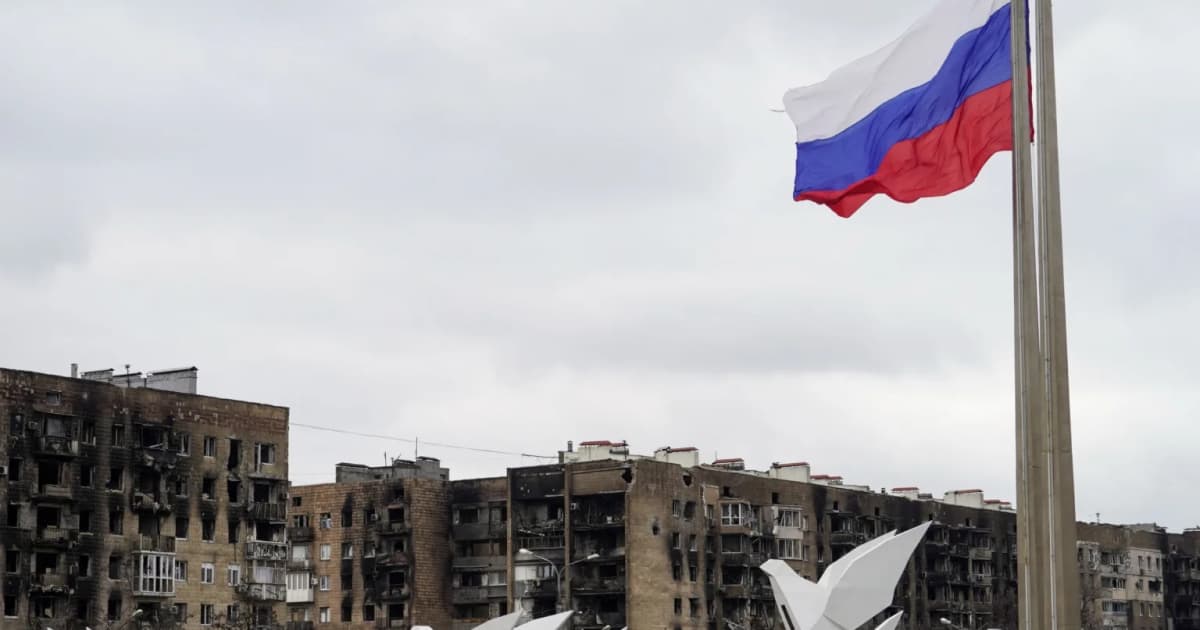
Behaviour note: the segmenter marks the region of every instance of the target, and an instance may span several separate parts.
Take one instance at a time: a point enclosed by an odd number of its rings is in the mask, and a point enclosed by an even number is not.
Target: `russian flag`
[[[891,44],[836,71],[825,82],[786,91],[783,106],[798,130],[794,200],[810,200],[828,206],[839,215],[847,218],[878,193],[904,203],[951,193],[970,185],[993,154],[1012,149],[1012,109],[1011,8],[1009,0],[944,0]]]

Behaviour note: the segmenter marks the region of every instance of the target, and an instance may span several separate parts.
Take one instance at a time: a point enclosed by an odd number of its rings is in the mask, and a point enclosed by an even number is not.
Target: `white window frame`
[[[331,545],[326,543],[320,544],[319,553],[319,559],[323,561],[327,561],[331,559]]]
[[[209,626],[213,625],[214,609],[214,604],[201,603],[200,608],[199,623],[203,626]]]
[[[215,564],[206,562],[201,564],[200,575],[200,584],[214,584],[215,576]]]
[[[330,611],[329,607],[319,607],[319,623],[325,624],[326,623],[330,623]]]
[[[227,568],[227,581],[229,586],[237,586],[240,582],[240,565],[236,564],[230,564]]]
[[[330,579],[328,575],[319,575],[319,590],[327,592],[331,590]]]

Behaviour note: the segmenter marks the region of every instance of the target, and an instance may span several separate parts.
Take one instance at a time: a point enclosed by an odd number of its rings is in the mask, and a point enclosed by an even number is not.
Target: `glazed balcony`
[[[45,455],[65,457],[74,457],[79,455],[79,441],[61,436],[50,436],[44,435],[38,437],[35,443],[35,452],[40,455]]]
[[[265,541],[251,540],[246,543],[245,556],[247,560],[262,560],[284,562],[288,561],[288,545],[284,542]]]

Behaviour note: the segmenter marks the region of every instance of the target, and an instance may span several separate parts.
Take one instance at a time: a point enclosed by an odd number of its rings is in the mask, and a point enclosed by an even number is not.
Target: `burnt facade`
[[[60,628],[121,624],[138,615],[139,620],[177,620],[194,627],[246,616],[265,626],[283,610],[284,584],[288,409],[164,390],[99,381],[0,369],[0,462],[4,463],[0,495],[6,518],[0,533],[0,553],[5,565],[1,628],[26,628],[35,623]]]
[[[338,628],[409,628],[416,624],[443,628],[449,626],[450,606],[447,595],[450,555],[447,542],[450,529],[449,483],[441,473],[436,460],[426,458],[413,462],[398,460],[392,466],[370,469],[364,466],[338,465],[338,483],[292,487],[290,502],[290,528],[291,548],[288,573],[287,619],[293,628],[316,626]]]

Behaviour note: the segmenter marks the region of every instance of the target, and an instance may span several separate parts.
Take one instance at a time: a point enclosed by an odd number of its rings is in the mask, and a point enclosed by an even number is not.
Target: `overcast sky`
[[[550,456],[571,440],[624,439],[643,454],[665,445],[696,445],[706,457],[743,456],[752,468],[795,459],[874,487],[917,484],[930,492],[979,486],[998,499],[1014,495],[1009,155],[994,157],[974,188],[911,206],[877,198],[847,221],[818,206],[790,201],[795,132],[785,115],[769,112],[786,88],[811,82],[899,34],[932,0],[475,2],[77,3],[70,7],[31,0],[0,5],[0,366],[66,374],[72,361],[86,369],[198,365],[202,393],[290,406],[293,422]],[[1194,2],[1159,0],[1152,12],[1115,0],[1057,3],[1066,275],[1079,517],[1121,522],[1157,521],[1176,529],[1200,523],[1196,505],[1200,307],[1195,122],[1200,93],[1193,84]],[[297,484],[331,480],[336,461],[383,463],[385,454],[413,456],[411,444],[293,429],[290,467]],[[456,478],[494,474],[539,460],[426,446],[420,454],[441,457]]]

